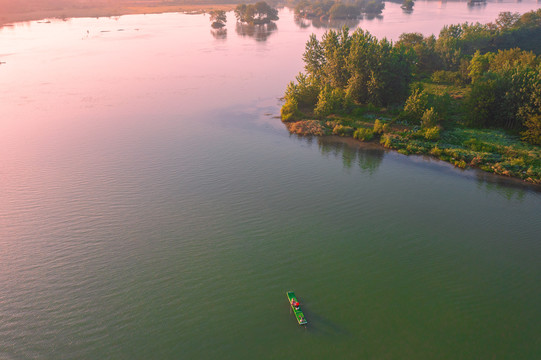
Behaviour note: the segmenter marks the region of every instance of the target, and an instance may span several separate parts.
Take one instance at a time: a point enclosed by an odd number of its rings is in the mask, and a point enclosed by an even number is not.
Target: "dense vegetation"
[[[314,19],[314,18],[323,19],[356,19],[364,13],[369,14],[380,14],[384,8],[385,5],[383,0],[319,0],[312,1],[308,0],[301,0],[299,1],[290,1],[290,6],[294,7],[295,15],[299,17]]]
[[[517,177],[535,183],[541,183],[541,61],[541,9],[521,15],[502,12],[493,24],[464,24],[445,26],[437,37],[411,33],[402,34],[396,43],[378,39],[360,29],[350,33],[347,28],[327,31],[319,41],[313,34],[307,43],[303,57],[305,71],[297,76],[287,87],[281,112],[283,120],[291,131],[302,134],[334,134],[354,137],[363,141],[378,139],[386,147],[396,149],[405,154],[429,154],[451,162],[462,168],[473,166],[496,173]]]
[[[278,14],[278,9],[273,8],[264,1],[261,1],[254,4],[240,4],[235,8],[234,12],[238,22],[246,24],[255,25],[261,25],[268,24],[279,19]]]
[[[225,27],[225,23],[227,22],[227,18],[226,13],[224,10],[213,10],[209,12],[210,21],[212,22],[211,25],[214,29],[219,29]]]

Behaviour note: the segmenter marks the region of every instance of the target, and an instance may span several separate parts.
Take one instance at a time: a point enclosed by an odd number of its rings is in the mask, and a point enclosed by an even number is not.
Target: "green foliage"
[[[285,102],[281,109],[281,118],[283,122],[286,122],[295,120],[299,118],[300,114],[298,110],[298,104],[296,100],[294,98],[290,98]]]
[[[308,111],[312,111],[318,99],[319,87],[313,82],[313,78],[308,77],[300,72],[296,77],[296,82],[290,82],[287,87],[284,97],[286,101],[289,99],[294,99],[297,103],[299,107]]]
[[[334,89],[329,86],[325,86],[320,92],[318,97],[318,101],[314,110],[314,113],[316,116],[323,117],[335,112],[338,112],[344,110],[345,98],[344,92],[340,89]]]
[[[404,33],[400,35],[399,40],[396,44],[396,46],[402,46],[413,50],[415,54],[415,72],[418,74],[433,72],[441,67],[441,61],[435,49],[436,39],[434,35],[425,38],[421,33]]]
[[[440,128],[436,126],[432,127],[431,127],[424,129],[424,137],[426,140],[433,141],[438,140],[440,137]]]
[[[461,83],[461,77],[460,73],[456,71],[451,71],[440,70],[433,72],[431,76],[431,81],[435,82],[436,83],[459,84]]]
[[[329,10],[328,15],[329,13],[329,19],[342,19],[357,18],[361,13],[361,9],[355,5],[351,5],[345,4],[341,2],[336,2]]]
[[[307,42],[305,47],[305,51],[303,55],[304,67],[308,77],[313,78],[316,82],[320,82],[323,76],[323,67],[326,61],[323,47],[317,39],[316,35],[312,34]]]
[[[434,106],[430,108],[425,110],[421,118],[421,127],[424,129],[432,128],[437,126],[440,120],[439,118],[439,114],[434,110]]]
[[[363,141],[368,141],[372,139],[374,135],[374,134],[373,130],[366,128],[359,128],[353,133],[353,137],[356,139]]]
[[[412,10],[414,6],[414,1],[412,0],[404,0],[401,6],[403,9],[408,10]]]
[[[472,82],[473,83],[480,79],[484,74],[488,71],[490,63],[494,57],[494,53],[489,53],[482,55],[478,49],[472,58],[468,67],[468,74]]]
[[[534,144],[541,145],[541,58],[534,53],[541,48],[541,10],[520,16],[508,13],[500,15],[495,24],[462,24],[443,27],[438,39],[415,33],[403,34],[395,45],[385,39],[379,40],[359,28],[350,34],[348,29],[327,31],[320,41],[313,34],[306,45],[304,54],[305,74],[300,74],[287,87],[282,114],[284,121],[313,115],[326,118],[325,132],[345,136],[352,136],[365,142],[378,135],[382,145],[405,154],[430,154],[461,168],[473,166],[502,175],[513,176],[535,183],[541,183],[541,149]],[[354,3],[337,3],[331,0],[322,0],[318,3],[336,16],[347,16],[346,6]],[[535,52],[515,48],[514,41]],[[515,136],[496,129],[510,129]],[[411,85],[413,76],[422,81]],[[463,128],[467,124],[478,128]],[[403,111],[398,107],[404,101]],[[523,143],[517,135],[520,131]]]
[[[376,119],[374,123],[373,129],[373,133],[377,135],[380,135],[384,133],[388,130],[388,124],[386,124],[382,123],[379,119]]]
[[[348,28],[344,27],[341,31],[330,30],[325,33],[320,42],[313,34],[307,43],[303,57],[305,64],[306,75],[314,85],[319,86],[321,92],[325,84],[334,89],[339,89],[345,92],[345,97],[351,102],[363,104],[386,105],[402,101],[407,95],[408,87],[411,80],[415,54],[409,49],[403,46],[396,46],[384,39],[379,41],[367,32],[359,29],[350,35]],[[322,115],[322,110],[329,108],[320,106],[318,112]]]
[[[359,17],[362,13],[371,14],[380,14],[384,8],[385,5],[383,0],[347,0],[343,1],[339,0],[317,0],[315,1],[301,0],[297,2],[293,1],[291,2],[296,3],[294,10],[296,17],[315,19],[354,19]]]
[[[487,143],[479,139],[475,138],[470,138],[470,139],[464,142],[463,144],[468,148],[474,151],[479,152],[496,152],[499,148],[495,146]]]
[[[408,98],[404,106],[404,117],[408,120],[416,122],[420,121],[428,105],[428,94],[423,90],[415,89],[412,93]]]
[[[468,100],[469,118],[469,123],[474,126],[487,126],[502,127],[510,129],[521,129],[525,120],[532,114],[540,113],[541,96],[541,77],[538,57],[528,52],[512,49],[513,50],[500,51],[492,57],[488,64],[489,70],[480,77],[476,79],[472,86]]]
[[[524,124],[527,129],[521,133],[523,140],[531,144],[537,145],[541,145],[541,115],[535,115],[528,117]]]
[[[322,38],[321,45],[323,49],[323,53],[325,58],[322,68],[324,76],[324,83],[329,84],[333,87],[343,89],[347,83],[350,74],[346,65],[346,57],[350,50],[351,40],[348,27],[344,27],[341,31],[330,30],[325,33]]]
[[[211,26],[214,28],[220,28],[224,27],[227,20],[226,12],[222,10],[213,10],[209,12],[210,17],[210,21],[212,22]]]
[[[279,19],[278,16],[278,9],[273,8],[264,1],[261,1],[254,4],[240,4],[235,8],[234,12],[238,22],[243,23],[254,25],[268,24]]]
[[[354,130],[352,127],[348,126],[340,125],[335,125],[332,132],[334,135],[345,136],[350,136],[353,134]]]

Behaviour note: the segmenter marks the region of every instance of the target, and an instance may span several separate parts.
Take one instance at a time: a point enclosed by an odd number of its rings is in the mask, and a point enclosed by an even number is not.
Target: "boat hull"
[[[289,303],[293,311],[299,325],[306,325],[307,321],[300,307],[301,306],[294,306],[294,303],[298,302],[298,301],[293,291],[288,291],[286,294],[288,298]]]

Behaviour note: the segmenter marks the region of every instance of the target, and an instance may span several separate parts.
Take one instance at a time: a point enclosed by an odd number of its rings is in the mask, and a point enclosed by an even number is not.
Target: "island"
[[[386,148],[393,149],[403,154],[421,154],[436,157],[462,168],[474,167],[497,174],[514,177],[536,184],[541,184],[541,55],[541,9],[520,15],[503,11],[492,24],[467,23],[443,27],[438,37],[406,32],[394,43],[384,38],[380,40],[360,28],[351,33],[348,28],[327,31],[319,41],[314,34],[307,41],[303,57],[305,70],[287,85],[280,117],[291,133],[302,135],[329,135],[348,136],[363,141],[377,141]]]

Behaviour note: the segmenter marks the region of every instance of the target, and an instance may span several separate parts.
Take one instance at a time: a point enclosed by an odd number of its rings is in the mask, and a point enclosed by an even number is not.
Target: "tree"
[[[489,53],[482,55],[478,49],[475,53],[469,64],[468,69],[469,72],[468,75],[473,83],[480,79],[489,69],[490,64],[494,57],[494,53]]]
[[[252,25],[259,25],[268,24],[279,19],[278,16],[278,10],[269,6],[266,2],[262,1],[253,4],[240,4],[235,8],[234,12],[238,22],[245,23]]]
[[[404,114],[408,120],[414,121],[416,122],[420,121],[428,106],[428,94],[423,90],[416,88],[408,98],[404,106]]]
[[[496,20],[496,24],[499,30],[508,30],[514,27],[517,22],[518,22],[520,18],[520,14],[518,13],[505,12],[501,12]]]
[[[521,132],[522,138],[525,141],[535,145],[541,145],[541,115],[532,115],[525,121],[524,125],[527,129],[525,131]]]
[[[414,1],[412,0],[404,0],[401,6],[402,9],[411,11],[412,9],[413,11]]]
[[[305,47],[305,51],[303,55],[303,59],[305,64],[304,68],[309,77],[312,77],[316,81],[320,81],[323,75],[322,69],[325,63],[325,58],[322,45],[317,39],[316,35],[312,34],[307,42]]]
[[[224,27],[227,20],[226,12],[222,10],[214,10],[209,12],[210,17],[210,21],[212,22],[211,26],[214,28],[220,28]]]

